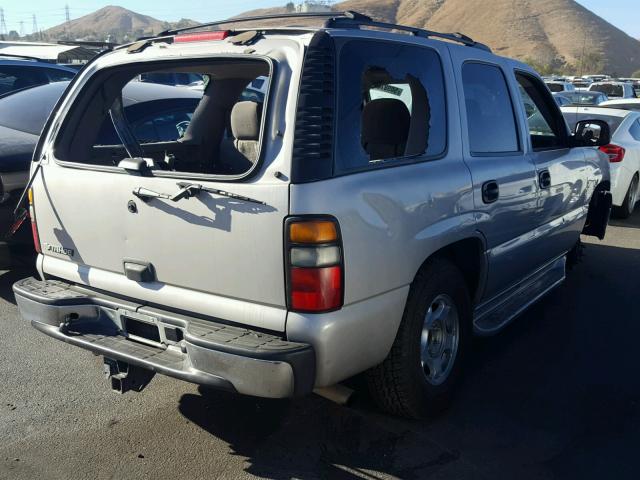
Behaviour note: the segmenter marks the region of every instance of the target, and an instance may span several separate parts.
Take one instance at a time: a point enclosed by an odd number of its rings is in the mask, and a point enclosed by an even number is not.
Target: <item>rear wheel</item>
[[[374,399],[381,408],[393,414],[413,418],[422,418],[439,411],[447,405],[459,375],[471,335],[471,304],[464,278],[458,268],[447,260],[436,259],[429,262],[418,274],[411,287],[403,318],[390,353],[383,363],[367,372],[369,388]]]
[[[638,200],[639,186],[639,178],[637,173],[633,178],[630,185],[624,200],[622,206],[618,207],[615,207],[614,212],[615,216],[619,218],[625,219],[631,216]]]

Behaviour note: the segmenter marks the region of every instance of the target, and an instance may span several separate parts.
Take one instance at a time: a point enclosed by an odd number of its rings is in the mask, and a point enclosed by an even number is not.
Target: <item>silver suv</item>
[[[221,29],[217,22],[194,31],[172,31],[119,48],[94,60],[74,80],[50,119],[35,154],[29,200],[40,277],[16,282],[14,289],[21,314],[43,333],[106,357],[105,371],[116,390],[141,389],[154,372],[243,394],[275,398],[301,396],[364,372],[376,401],[389,412],[418,418],[446,403],[459,375],[472,334],[494,335],[531,304],[564,280],[566,261],[584,233],[603,237],[611,204],[607,158],[592,147],[609,142],[606,122],[582,121],[571,135],[546,85],[529,66],[499,56],[465,36],[379,23],[357,13],[327,15],[321,28],[269,26],[273,18],[253,18],[251,28]],[[177,92],[133,122],[128,110],[137,104],[122,93],[129,82],[175,72],[202,76],[195,102],[183,101],[185,86],[168,87]],[[263,97],[248,95],[260,81]],[[140,98],[144,97],[144,83],[136,89]]]

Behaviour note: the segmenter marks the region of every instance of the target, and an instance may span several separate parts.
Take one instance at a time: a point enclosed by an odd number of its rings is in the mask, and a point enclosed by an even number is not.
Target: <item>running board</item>
[[[476,334],[486,336],[495,334],[507,325],[538,300],[564,281],[565,275],[566,256],[562,256],[543,267],[525,280],[508,291],[489,301],[477,307],[474,316],[474,330]]]

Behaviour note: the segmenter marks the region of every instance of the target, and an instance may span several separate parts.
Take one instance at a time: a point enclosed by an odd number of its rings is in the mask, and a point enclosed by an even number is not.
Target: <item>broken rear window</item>
[[[56,157],[61,160],[99,166],[116,167],[123,159],[141,156],[152,171],[237,176],[251,171],[260,158],[262,133],[265,115],[265,93],[255,91],[256,80],[268,85],[271,72],[270,64],[263,60],[249,59],[220,59],[208,61],[162,68],[139,65],[135,67],[120,67],[99,72],[76,99],[76,109],[80,114],[71,113],[66,121],[56,146]]]

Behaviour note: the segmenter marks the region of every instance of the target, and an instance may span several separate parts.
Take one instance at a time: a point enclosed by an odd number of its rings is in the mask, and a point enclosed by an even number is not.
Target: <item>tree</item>
[[[288,2],[285,7],[286,11],[289,12],[294,12],[295,10],[295,4],[292,2]]]
[[[637,71],[633,72],[632,77],[635,78],[640,78],[640,70],[635,70]]]
[[[603,57],[601,54],[593,52],[584,54],[583,58],[578,61],[579,72],[581,75],[588,74],[594,74],[602,73],[605,66],[605,62]]]

